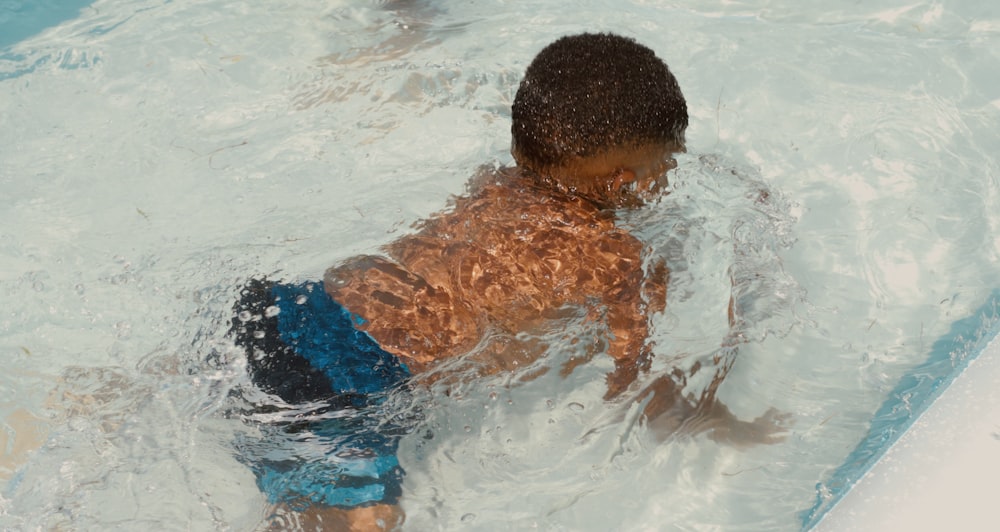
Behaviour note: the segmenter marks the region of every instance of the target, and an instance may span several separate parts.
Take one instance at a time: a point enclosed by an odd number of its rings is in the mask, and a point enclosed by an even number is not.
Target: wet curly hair
[[[559,166],[575,158],[586,158],[614,148],[647,145],[651,143],[675,143],[682,147],[688,121],[687,106],[677,81],[663,61],[650,49],[629,38],[611,34],[584,34],[561,37],[544,48],[531,62],[519,87],[512,108],[512,152],[520,165],[539,171]]]

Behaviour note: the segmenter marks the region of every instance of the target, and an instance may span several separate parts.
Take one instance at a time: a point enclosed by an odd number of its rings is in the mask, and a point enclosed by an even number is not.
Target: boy
[[[357,256],[327,270],[322,282],[291,285],[252,280],[243,291],[233,323],[237,343],[248,350],[249,371],[256,385],[289,403],[324,402],[333,419],[284,430],[287,436],[307,431],[311,438],[329,443],[327,454],[312,461],[261,459],[250,464],[271,501],[303,512],[294,517],[329,527],[391,528],[402,521],[396,506],[402,472],[394,456],[399,435],[367,422],[363,413],[415,374],[430,370],[440,360],[471,353],[487,372],[504,370],[542,355],[546,347],[518,342],[517,333],[536,330],[568,308],[582,309],[608,326],[607,353],[615,360],[615,370],[608,376],[606,398],[611,400],[627,388],[647,365],[648,314],[664,309],[667,272],[662,265],[648,275],[643,270],[643,244],[615,224],[615,209],[638,206],[658,193],[672,164],[671,153],[682,151],[688,118],[685,100],[672,73],[652,51],[630,39],[610,34],[584,34],[561,38],[543,49],[528,67],[512,107],[512,153],[518,166],[479,176],[450,209],[423,222],[418,231],[388,244],[381,255]]]

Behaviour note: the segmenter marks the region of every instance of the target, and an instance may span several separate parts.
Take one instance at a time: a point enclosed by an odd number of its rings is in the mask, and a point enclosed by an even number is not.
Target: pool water
[[[537,50],[558,36],[587,30],[621,32],[651,47],[672,66],[689,104],[688,153],[679,156],[667,197],[622,218],[672,270],[667,312],[654,318],[655,373],[712,360],[728,330],[724,307],[735,294],[747,338],[719,395],[735,414],[749,421],[773,408],[790,416],[782,443],[740,447],[685,433],[664,437],[624,402],[602,402],[606,358],[596,357],[565,378],[531,369],[416,392],[423,419],[401,445],[407,530],[798,530],[836,471],[868,431],[885,399],[957,322],[976,313],[1000,284],[1000,192],[995,125],[1000,117],[1000,8],[981,2],[829,2],[813,10],[795,2],[553,2],[309,1],[254,4],[213,0],[36,3],[0,2],[0,28],[18,28],[0,41],[0,295],[0,349],[7,363],[0,377],[0,479],[0,529],[251,529],[264,520],[266,503],[233,443],[256,432],[240,415],[253,397],[239,352],[225,335],[240,282],[260,273],[292,280],[316,279],[335,261],[375,250],[447,204],[481,165],[509,165],[510,104],[522,72]],[[600,334],[593,324],[569,315],[540,366],[554,369],[580,354],[577,340]]]

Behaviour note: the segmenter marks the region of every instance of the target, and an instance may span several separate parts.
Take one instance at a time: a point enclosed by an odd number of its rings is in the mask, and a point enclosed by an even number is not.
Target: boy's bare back
[[[622,379],[637,364],[647,333],[647,311],[644,296],[656,298],[651,305],[662,309],[665,293],[663,277],[651,277],[651,284],[644,283],[642,243],[615,224],[613,212],[587,198],[545,188],[517,169],[507,169],[482,179],[470,194],[456,199],[452,208],[424,222],[417,233],[403,237],[385,247],[385,257],[362,256],[328,270],[323,283],[328,294],[365,321],[358,326],[417,373],[436,360],[467,353],[492,332],[510,335],[532,330],[567,306],[584,307],[590,315],[608,323],[608,353],[617,360]],[[616,392],[627,382],[611,383]],[[499,353],[500,359],[516,355]]]

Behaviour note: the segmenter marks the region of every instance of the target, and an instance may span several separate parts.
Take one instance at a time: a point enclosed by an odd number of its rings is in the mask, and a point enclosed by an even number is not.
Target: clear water
[[[296,279],[318,278],[328,265],[356,253],[371,252],[442,206],[482,164],[509,164],[509,105],[524,67],[538,49],[559,35],[587,30],[620,31],[654,48],[676,73],[690,106],[689,153],[680,158],[670,196],[625,220],[674,268],[668,311],[655,321],[656,372],[709,359],[726,331],[724,308],[734,279],[749,338],[720,394],[736,414],[749,420],[773,407],[793,415],[787,438],[780,444],[737,449],[696,435],[660,439],[624,405],[601,402],[604,359],[595,359],[564,380],[553,372],[531,381],[525,372],[463,383],[451,396],[425,394],[423,431],[402,441],[407,529],[682,530],[796,530],[825,482],[862,438],[887,395],[955,322],[974,313],[999,283],[1000,230],[996,124],[1000,115],[1000,9],[984,2],[826,2],[820,10],[794,2],[270,2],[259,5],[211,0],[68,3],[20,17],[34,2],[0,1],[0,26],[22,32],[0,41],[0,349],[6,363],[0,378],[0,478],[0,529],[250,529],[264,519],[264,499],[232,447],[239,435],[254,430],[232,414],[247,383],[238,352],[223,336],[239,282],[260,272]],[[556,343],[545,363],[554,367],[573,355],[573,346]],[[565,328],[577,336],[594,333],[569,319]]]

